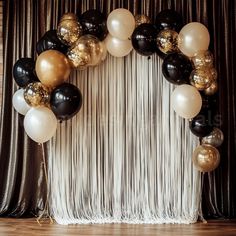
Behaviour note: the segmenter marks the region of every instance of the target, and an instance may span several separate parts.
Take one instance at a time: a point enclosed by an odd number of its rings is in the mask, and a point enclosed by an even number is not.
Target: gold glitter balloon
[[[213,67],[208,69],[212,78],[212,80],[217,80],[218,74],[215,68]]]
[[[197,53],[192,58],[193,65],[194,63],[195,68],[208,67],[213,67],[213,59],[214,61],[212,53],[209,51],[201,51]]]
[[[73,19],[66,19],[60,21],[57,29],[57,33],[58,37],[62,42],[63,43],[69,46],[70,46],[78,40],[82,35],[82,27],[78,21]]]
[[[73,20],[78,21],[78,19],[76,15],[77,14],[71,13],[67,13],[63,14],[63,15],[60,20],[60,21],[65,20]]]
[[[137,27],[142,24],[147,23],[151,23],[151,21],[149,17],[145,15],[141,14],[143,15],[139,14],[141,15],[136,15],[135,18],[135,27]]]
[[[219,152],[216,148],[211,145],[205,144],[201,145],[200,145],[194,150],[193,157],[193,163],[194,165],[199,171],[204,172],[208,172],[212,171],[218,167],[220,160],[220,156]]]
[[[215,79],[211,84],[209,88],[208,86],[208,88],[204,90],[204,93],[209,96],[213,95],[217,92],[218,88],[218,83]]]
[[[208,135],[204,137],[203,136],[202,143],[205,144],[209,144],[215,147],[216,147],[220,146],[223,142],[224,138],[223,132],[219,129],[218,128],[214,128],[212,132]]]
[[[94,36],[90,35],[84,35],[69,49],[67,55],[74,67],[79,68],[81,67],[84,68],[84,66],[93,66],[97,65],[101,62],[104,57],[104,50],[105,50],[103,45],[99,40],[99,39]]]
[[[34,107],[41,106],[47,106],[49,105],[50,97],[49,89],[39,82],[36,82],[28,84],[24,90],[24,96],[25,100],[29,105]]]
[[[214,80],[210,71],[209,70],[204,68],[205,69],[197,69],[193,70],[190,76],[190,83],[199,90],[204,90],[211,86],[211,85]]]
[[[170,53],[177,52],[179,51],[178,46],[178,33],[172,30],[170,30],[166,29],[168,30],[163,30],[158,34],[157,39],[157,46],[161,52],[165,53],[166,54]]]

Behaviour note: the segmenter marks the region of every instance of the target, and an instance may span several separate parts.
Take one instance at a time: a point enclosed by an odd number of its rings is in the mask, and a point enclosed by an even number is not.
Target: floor
[[[212,235],[216,236],[221,235],[236,235],[236,221],[210,221],[207,223],[198,223],[190,225],[138,225],[116,224],[94,225],[75,225],[65,226],[59,225],[55,223],[52,224],[48,221],[43,221],[41,227],[35,219],[18,219],[0,218],[0,236],[17,236],[21,235],[26,236],[32,235],[34,236],[43,235],[48,236],[52,235],[57,236],[64,235],[141,235],[158,235],[167,236],[176,235],[174,236],[183,235],[197,236],[205,235],[209,236]]]

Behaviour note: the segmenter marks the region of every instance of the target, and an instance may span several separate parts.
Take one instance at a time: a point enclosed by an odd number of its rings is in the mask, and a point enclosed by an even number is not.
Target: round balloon
[[[54,50],[47,50],[39,55],[36,61],[36,72],[39,79],[42,83],[44,85],[50,88],[53,88],[66,81],[69,77],[71,69],[70,63],[68,59],[65,55],[58,51]]]
[[[157,28],[158,32],[159,32],[162,30],[168,29],[173,30],[177,32],[182,28],[182,19],[181,15],[177,12],[171,9],[167,9],[162,11],[157,14],[155,24]]]
[[[110,34],[115,37],[120,39],[125,40],[129,38],[132,34],[134,30],[135,26],[135,21],[134,17],[131,12],[126,9],[122,8],[120,8],[113,10],[109,15],[107,21],[107,27]]]
[[[199,171],[204,172],[208,172],[212,171],[218,167],[220,160],[220,155],[218,150],[214,147],[210,145],[202,144],[204,145],[200,145],[194,150],[193,157],[193,163],[194,165]]]
[[[191,132],[195,135],[199,137],[203,137],[211,133],[213,129],[213,122],[211,118],[211,113],[206,110],[202,110],[199,114],[190,121],[189,125]]]
[[[198,22],[191,22],[183,27],[179,33],[178,47],[182,53],[189,57],[193,57],[194,55],[200,51],[206,51],[208,48],[210,41],[210,36],[207,28],[202,24]]]
[[[215,79],[208,88],[204,90],[205,95],[210,96],[214,95],[217,91],[218,89],[218,83]]]
[[[151,23],[151,19],[147,16],[143,14],[139,14],[141,15],[135,15],[135,28],[142,24],[147,23]]]
[[[144,56],[149,56],[156,52],[156,47],[157,49],[156,42],[157,32],[154,26],[154,25],[146,23],[138,26],[134,31],[132,35],[132,45],[136,52]]]
[[[96,36],[98,39],[102,41],[106,36],[108,32],[106,22],[106,16],[98,10],[92,9],[93,10],[88,10],[82,14],[80,18],[80,22],[83,28],[84,34],[88,34]]]
[[[22,88],[18,90],[14,93],[12,101],[13,105],[13,106],[17,112],[23,115],[27,115],[26,114],[30,109],[31,108],[26,102],[24,98],[24,88],[23,90]]]
[[[208,135],[202,138],[202,143],[205,144],[209,144],[215,147],[219,147],[221,144],[222,146],[222,144],[224,140],[224,136],[222,131],[218,128],[213,128],[212,132]]]
[[[130,40],[123,40],[116,38],[109,34],[105,40],[105,43],[107,50],[112,56],[117,57],[123,57],[127,55],[131,52],[132,48],[133,48]]]
[[[76,20],[77,21],[78,20],[76,14],[70,12],[66,12],[68,13],[63,14],[60,20]]]
[[[192,62],[193,62],[196,69],[204,67],[207,68],[205,67],[209,68],[213,67],[213,60],[214,62],[213,56],[211,52],[207,50],[208,51],[200,51],[195,54],[193,58],[192,56]]]
[[[67,120],[73,117],[80,109],[82,105],[82,96],[80,91],[77,87],[73,85],[68,83],[63,83],[65,84],[60,85],[52,91],[50,105],[51,103],[51,108],[54,113],[59,120]]]
[[[165,78],[171,83],[181,85],[179,84],[189,83],[189,78],[192,71],[193,70],[191,62],[186,56],[180,53],[174,53],[167,55],[164,60],[162,66],[162,71]]]
[[[23,87],[27,86],[28,84],[32,82],[39,81],[35,73],[35,61],[31,58],[22,58],[18,60],[17,61],[13,67],[13,76],[18,86]]]
[[[38,55],[47,50],[55,50],[59,51],[63,53],[66,53],[68,48],[68,46],[67,46],[60,41],[57,35],[57,30],[50,30],[46,32],[41,39],[37,42],[36,46],[36,50]]]
[[[34,82],[36,83],[32,83],[28,84],[24,90],[24,96],[25,100],[29,105],[34,107],[41,106],[48,106],[49,104],[50,99],[50,95],[49,91],[44,85],[39,82]]]
[[[196,88],[190,85],[184,84],[179,86],[173,91],[173,92],[171,96],[171,103],[172,107],[178,115],[184,118],[189,119],[194,117],[200,112],[202,104],[202,99],[200,94]]]
[[[27,113],[24,119],[24,125],[25,131],[29,137],[33,140],[38,143],[42,143],[46,142],[53,137],[56,131],[57,127],[57,120],[55,116],[51,110],[49,108],[45,107],[40,107],[34,108],[33,106]]]

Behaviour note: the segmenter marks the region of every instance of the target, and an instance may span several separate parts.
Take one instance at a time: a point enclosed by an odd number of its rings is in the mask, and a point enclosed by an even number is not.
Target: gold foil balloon
[[[49,50],[45,51],[39,55],[36,61],[36,73],[38,77],[42,84],[46,86],[51,88],[55,87],[60,84],[61,84],[66,81],[69,77],[71,69],[70,63],[68,59],[65,55],[58,51],[54,50]]]
[[[207,50],[208,51],[200,51],[195,54],[193,58],[192,56],[192,61],[194,64],[195,68],[209,67],[213,67],[213,60],[214,62],[213,56],[211,52]]]
[[[199,90],[203,90],[207,89],[211,85],[214,80],[210,71],[209,70],[204,68],[205,69],[197,69],[193,70],[190,76],[190,83]]]
[[[82,27],[75,17],[75,19],[68,19],[68,16],[63,18],[62,19],[59,23],[57,30],[57,33],[58,37],[62,42],[63,43],[69,46],[70,46],[78,40],[82,35],[83,31],[82,32]]]
[[[217,92],[218,88],[218,83],[215,79],[211,84],[209,88],[208,86],[208,88],[204,90],[204,93],[209,96],[213,95]]]
[[[48,88],[47,88],[39,82],[36,82],[28,84],[24,90],[24,98],[28,105],[35,107],[40,106],[48,106],[50,101],[50,94]]]
[[[211,145],[205,144],[201,145],[200,145],[194,150],[193,157],[193,163],[194,165],[199,171],[204,172],[208,172],[212,171],[218,167],[220,160],[220,156],[219,152],[216,148]]]
[[[219,129],[218,128],[214,128],[212,132],[208,135],[204,137],[203,136],[202,143],[205,144],[209,144],[215,147],[219,147],[223,142],[224,138],[223,132]]]
[[[183,27],[179,33],[178,47],[182,53],[189,57],[193,57],[197,52],[202,51],[206,51],[208,48],[210,41],[210,36],[207,28],[202,24],[198,22],[191,22]]]
[[[149,17],[143,14],[138,14],[140,15],[136,15],[135,18],[135,27],[136,27],[142,24],[147,23],[151,23],[151,21]]]
[[[178,33],[172,30],[170,30],[166,29],[168,30],[163,30],[160,32],[159,33],[157,37],[157,46],[161,52],[165,53],[166,54],[174,52],[178,52],[179,51],[178,46]]]
[[[63,14],[60,20],[60,21],[65,20],[76,20],[77,22],[78,19],[76,15],[76,14],[68,12],[68,13]]]

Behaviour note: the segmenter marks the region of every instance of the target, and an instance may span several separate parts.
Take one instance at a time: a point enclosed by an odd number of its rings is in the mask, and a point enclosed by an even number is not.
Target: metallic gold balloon
[[[151,19],[147,16],[143,14],[139,14],[141,15],[136,15],[135,18],[135,27],[137,27],[142,24],[147,23],[151,23]]]
[[[60,20],[60,21],[65,20],[76,20],[77,22],[78,19],[76,15],[76,14],[68,12],[68,13],[63,14]]]
[[[78,21],[73,19],[64,19],[60,21],[57,29],[57,33],[58,37],[62,42],[63,43],[69,46],[70,46],[78,40],[82,35],[82,27]]]
[[[208,172],[212,171],[218,167],[220,160],[220,156],[219,152],[216,148],[211,145],[205,144],[201,145],[200,145],[194,150],[193,157],[193,163],[194,165],[199,171],[204,172]]]
[[[210,71],[209,70],[204,68],[205,69],[197,69],[193,70],[190,76],[190,83],[199,90],[204,90],[210,87],[212,83],[214,80]]]
[[[213,67],[208,69],[210,74],[212,78],[212,80],[217,80],[218,74],[215,68]]]
[[[105,50],[104,46],[100,41],[99,39],[94,36],[90,35],[85,35],[81,37],[80,37],[78,41],[69,49],[67,55],[74,67],[79,68],[81,67],[84,68],[84,66],[93,66],[97,65],[101,62],[104,57],[104,50]]]
[[[39,82],[36,82],[28,84],[24,90],[24,98],[27,103],[31,106],[35,107],[40,106],[49,106],[50,97],[50,93],[48,88]]]
[[[223,142],[224,138],[223,132],[219,129],[218,128],[214,128],[212,132],[208,135],[204,137],[203,136],[202,143],[205,144],[209,144],[215,147],[219,147]]]
[[[217,91],[218,89],[218,83],[215,79],[211,84],[209,88],[208,86],[208,88],[204,90],[204,93],[208,96],[214,95]]]
[[[192,61],[194,64],[195,68],[208,67],[208,68],[213,67],[213,62],[214,60],[213,55],[210,51],[206,50],[208,51],[200,51],[195,54],[193,58],[192,56]]]
[[[166,54],[170,53],[177,52],[179,51],[178,46],[178,33],[172,30],[166,29],[168,30],[163,30],[158,34],[157,39],[157,46],[161,52],[165,53]]]
[[[39,55],[36,61],[36,73],[38,77],[42,84],[50,88],[53,88],[66,81],[69,77],[71,69],[70,63],[68,59],[65,55],[58,51],[54,50],[48,50],[46,51],[45,51]]]

